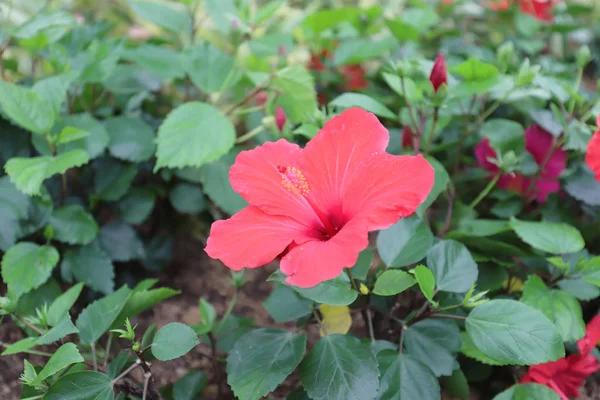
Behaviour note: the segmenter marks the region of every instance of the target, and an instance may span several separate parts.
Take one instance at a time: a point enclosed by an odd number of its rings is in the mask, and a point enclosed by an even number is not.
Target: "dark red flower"
[[[287,118],[285,112],[281,106],[276,107],[275,116],[275,121],[278,128],[280,132],[282,132],[287,120]]]
[[[214,222],[205,250],[210,257],[220,259],[230,269],[255,268],[266,264],[288,249],[280,264],[280,268],[287,276],[286,283],[302,287],[311,287],[337,276],[346,268],[353,266],[359,254],[368,244],[368,232],[388,227],[403,217],[411,215],[426,198],[434,183],[434,168],[421,156],[392,156],[385,151],[389,141],[389,133],[374,115],[358,108],[352,108],[331,119],[303,149],[282,139],[240,153],[230,171],[231,187],[251,204],[227,220]]]
[[[598,130],[594,134],[588,144],[586,156],[585,160],[587,164],[594,174],[596,179],[600,182],[600,114],[597,118],[597,122]]]
[[[442,54],[437,56],[437,57],[434,63],[429,79],[433,87],[436,93],[442,85],[447,84],[447,71],[446,67],[445,60]]]
[[[344,87],[347,90],[353,91],[368,88],[369,82],[365,78],[366,72],[362,66],[357,64],[339,67],[342,74],[345,82]]]
[[[545,202],[549,194],[559,192],[561,183],[557,180],[566,167],[567,159],[567,153],[561,148],[556,149],[549,155],[553,145],[552,135],[536,125],[532,125],[526,131],[525,136],[526,150],[532,155],[538,166],[542,170],[536,178],[532,178],[516,173],[502,175],[497,183],[500,188],[513,191],[523,195],[527,195],[529,199]],[[491,161],[497,157],[495,150],[491,146],[488,139],[484,138],[475,148],[475,153],[479,166],[489,172],[493,176],[500,172],[499,168]],[[536,179],[532,186],[532,179]]]
[[[412,148],[413,144],[413,138],[414,136],[412,131],[410,127],[405,125],[402,131],[402,148],[405,149]]]
[[[586,378],[600,369],[600,366],[596,357],[590,354],[600,339],[600,315],[597,315],[587,324],[585,337],[578,341],[578,348],[580,353],[568,356],[548,363],[531,366],[526,374],[519,383],[538,383],[549,387],[555,391],[563,400],[567,400],[571,397],[578,397],[580,387],[582,387]]]

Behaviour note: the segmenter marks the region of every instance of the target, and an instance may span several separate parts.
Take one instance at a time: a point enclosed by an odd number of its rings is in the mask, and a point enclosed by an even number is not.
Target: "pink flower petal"
[[[324,281],[337,277],[345,268],[352,267],[356,262],[359,252],[365,249],[368,245],[368,232],[365,220],[355,219],[346,224],[334,237],[327,241],[313,240],[295,247],[288,252],[282,260],[280,266],[281,271],[288,275],[286,283],[304,288],[312,287]]]
[[[537,125],[532,125],[526,130],[525,135],[526,150],[532,155],[540,168],[548,156],[548,153],[552,150],[552,146],[553,139],[552,135]],[[567,154],[563,149],[559,148],[553,151],[543,168],[542,175],[547,178],[558,178],[566,167],[567,161]]]
[[[600,131],[596,131],[588,145],[585,161],[594,174],[597,180],[600,181]],[[600,115],[598,118],[598,123],[600,126]]]
[[[285,250],[292,241],[296,241],[300,243],[313,239],[309,230],[291,218],[283,216],[275,216],[266,214],[256,207],[248,206],[227,220],[221,220],[213,223],[205,250],[211,258],[220,259],[225,265],[234,270],[240,270],[244,268],[254,268],[267,264]]]

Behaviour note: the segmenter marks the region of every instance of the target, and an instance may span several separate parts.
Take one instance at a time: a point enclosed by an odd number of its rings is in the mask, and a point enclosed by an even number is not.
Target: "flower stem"
[[[352,275],[350,268],[345,268],[346,272],[350,280],[352,287],[357,291],[359,291],[358,287]]]
[[[575,83],[573,87],[574,91],[578,91],[580,87],[582,79],[583,72],[583,68],[577,68],[576,77]],[[571,98],[568,109],[569,114],[572,114],[574,110],[576,102],[575,98]]]
[[[498,173],[494,177],[479,194],[469,205],[468,208],[470,209],[474,209],[489,193],[494,187],[498,181],[501,175],[502,174]]]
[[[439,112],[439,107],[435,107],[434,109],[432,125],[428,136],[427,139],[425,150],[425,154],[428,154],[430,150],[432,144],[433,138],[438,120]]]
[[[236,303],[238,298],[238,290],[236,287],[236,291],[235,291],[232,299],[226,311],[223,316],[223,317],[217,326],[214,333],[217,337],[222,327],[227,320],[231,314]]]
[[[401,86],[403,95],[409,112],[410,118],[414,127],[415,136],[416,135],[420,135],[419,128],[411,103],[409,102],[406,90],[404,77],[400,77],[401,81]]]
[[[457,315],[443,314],[430,314],[429,317],[432,318],[442,318],[460,320],[466,320],[466,317]]]
[[[237,138],[235,142],[237,144],[239,144],[247,141],[264,131],[264,125],[261,125],[247,133]]]

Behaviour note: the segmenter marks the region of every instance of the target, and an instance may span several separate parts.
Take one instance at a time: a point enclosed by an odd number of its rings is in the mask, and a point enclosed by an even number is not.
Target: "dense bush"
[[[4,356],[23,353],[22,399],[199,399],[207,384],[216,388],[209,397],[249,400],[269,395],[289,377],[287,399],[439,399],[443,393],[456,398],[509,399],[564,399],[579,396],[586,379],[599,369],[600,241],[600,131],[600,99],[596,82],[600,9],[596,3],[525,0],[306,2],[232,0],[128,1],[22,1],[0,4],[4,18],[0,39],[0,253],[5,296],[0,298],[0,317],[22,328],[27,337],[14,343],[0,343]],[[159,271],[172,268],[174,242],[183,235],[201,238],[196,244],[222,263],[222,277],[237,289],[221,316],[206,299],[199,299],[200,320],[192,326],[179,323],[137,328],[139,314],[180,293],[177,288],[157,287]],[[247,283],[243,270],[268,264],[271,293],[263,303],[273,322],[258,327],[249,315],[234,315],[238,293]],[[177,359],[195,348],[212,363],[211,371],[192,371],[163,388],[156,384],[151,364]],[[28,361],[30,354],[47,358],[40,366]]]

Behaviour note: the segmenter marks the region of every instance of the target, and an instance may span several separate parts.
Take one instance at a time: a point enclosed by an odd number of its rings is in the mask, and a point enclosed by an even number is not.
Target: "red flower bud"
[[[412,148],[413,142],[413,133],[410,127],[405,125],[402,131],[402,147],[403,149],[407,149]]]
[[[436,59],[431,72],[429,79],[433,87],[436,93],[443,84],[447,84],[447,71],[446,67],[445,60],[441,53]]]
[[[285,112],[281,106],[276,107],[275,116],[275,121],[278,128],[281,133],[287,121],[287,117],[285,113]]]

